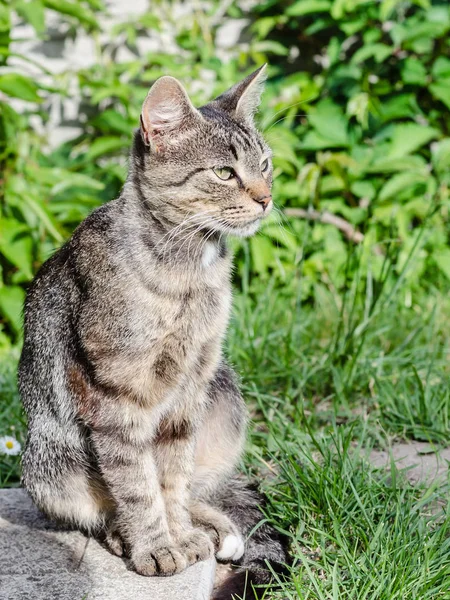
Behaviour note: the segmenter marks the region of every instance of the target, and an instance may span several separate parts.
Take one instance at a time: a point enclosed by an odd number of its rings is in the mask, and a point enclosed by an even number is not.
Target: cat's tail
[[[231,570],[213,594],[213,600],[230,600],[234,599],[253,600],[258,598],[255,586],[269,583],[273,577],[273,573],[284,573],[288,562],[287,543],[287,538],[275,530],[273,526],[265,522],[260,523],[264,517],[262,511],[266,503],[264,496],[259,492],[256,486],[249,484],[239,477],[235,477],[224,486],[214,500],[217,505],[236,525],[246,540],[245,547],[245,552],[242,558],[235,563],[239,566]]]

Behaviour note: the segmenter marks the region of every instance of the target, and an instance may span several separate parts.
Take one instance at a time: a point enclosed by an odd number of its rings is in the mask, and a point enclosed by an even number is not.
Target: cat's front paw
[[[174,546],[166,546],[146,551],[133,558],[133,563],[137,573],[146,576],[168,576],[173,575],[182,571],[187,567],[188,563],[182,551]]]
[[[189,566],[197,562],[209,559],[214,555],[214,547],[208,535],[200,529],[193,529],[188,531],[180,538],[179,545],[180,549],[186,558]]]
[[[118,530],[112,527],[106,532],[104,540],[110,551],[116,555],[120,557],[125,554],[125,545],[123,540]]]

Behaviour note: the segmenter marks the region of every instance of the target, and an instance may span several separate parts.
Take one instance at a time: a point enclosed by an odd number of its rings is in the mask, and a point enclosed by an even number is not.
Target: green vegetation
[[[450,283],[449,215],[450,154],[450,8],[447,1],[300,0],[256,3],[249,14],[239,3],[207,2],[189,17],[177,20],[171,2],[152,2],[152,11],[115,27],[114,35],[135,50],[138,38],[167,27],[173,32],[177,51],[138,56],[121,63],[114,61],[110,45],[100,43],[98,20],[106,12],[100,1],[11,0],[0,5],[0,67],[11,64],[10,27],[12,15],[19,15],[43,37],[48,11],[59,11],[72,34],[84,29],[96,42],[97,62],[89,68],[56,76],[44,85],[12,67],[0,72],[0,437],[10,435],[23,442],[25,426],[15,386],[15,370],[20,348],[20,312],[25,290],[37,268],[93,208],[117,195],[125,175],[124,159],[146,90],[155,78],[167,72],[181,79],[200,104],[267,60],[270,65],[267,89],[260,115],[261,126],[274,151],[276,212],[261,234],[248,241],[234,241],[237,262],[235,309],[226,351],[242,376],[242,384],[253,418],[245,468],[263,482],[270,499],[266,517],[291,538],[295,566],[280,590],[267,590],[266,599],[450,600],[450,524],[449,513],[450,481],[412,486],[393,464],[389,473],[370,467],[367,457],[372,447],[387,447],[397,439],[426,441],[433,450],[450,442]],[[66,98],[71,81],[80,90],[80,136],[53,149],[30,127],[31,117],[47,120],[46,94]],[[229,60],[218,59],[215,40],[221,25],[242,17],[250,19],[242,40],[229,49]],[[19,457],[0,454],[0,485],[18,485]],[[23,99],[25,109],[17,112],[9,98]]]

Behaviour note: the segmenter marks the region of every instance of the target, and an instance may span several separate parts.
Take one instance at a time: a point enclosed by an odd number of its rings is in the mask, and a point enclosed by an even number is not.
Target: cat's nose
[[[270,189],[266,181],[255,181],[248,184],[247,191],[252,199],[257,203],[261,205],[264,211],[265,211],[269,204],[272,198]]]
[[[254,196],[253,200],[259,204],[261,204],[264,211],[265,211],[270,202],[272,198],[272,196],[270,195],[264,195],[266,196],[262,196],[255,198]]]

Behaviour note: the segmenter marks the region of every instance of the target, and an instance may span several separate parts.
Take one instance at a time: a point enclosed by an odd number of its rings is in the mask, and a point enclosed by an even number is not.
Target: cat
[[[181,83],[167,75],[154,82],[145,101],[131,151],[129,173],[120,196],[96,209],[77,228],[70,239],[40,269],[28,291],[24,311],[24,343],[19,366],[19,389],[28,420],[28,433],[22,462],[24,486],[37,506],[52,519],[100,537],[116,555],[128,555],[135,570],[142,575],[171,575],[215,554],[218,560],[240,565],[214,594],[217,599],[231,598],[233,592],[255,597],[247,580],[268,581],[267,559],[280,566],[286,561],[285,541],[265,522],[246,540],[262,517],[263,497],[234,471],[243,449],[247,417],[235,374],[223,356],[222,345],[230,313],[232,260],[225,241],[228,235],[251,236],[272,208],[272,153],[253,123],[265,79],[264,66],[206,105],[195,109]]]

